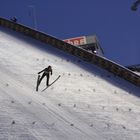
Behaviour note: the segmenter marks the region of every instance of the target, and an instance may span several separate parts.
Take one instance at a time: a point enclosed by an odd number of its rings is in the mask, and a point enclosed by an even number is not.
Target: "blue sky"
[[[14,16],[18,17],[18,22],[27,26],[34,28],[41,31],[52,35],[60,39],[63,39],[85,35],[92,35],[96,34],[105,53],[106,57],[118,63],[126,66],[127,65],[140,64],[140,5],[137,11],[131,11],[130,8],[135,0],[0,0],[1,4],[0,5],[0,16],[9,19]]]

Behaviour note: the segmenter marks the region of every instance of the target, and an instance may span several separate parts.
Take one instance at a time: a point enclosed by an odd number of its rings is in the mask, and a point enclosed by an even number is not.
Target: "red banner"
[[[82,37],[72,38],[64,40],[62,40],[70,44],[77,46],[86,44],[86,37],[84,36],[80,36]]]

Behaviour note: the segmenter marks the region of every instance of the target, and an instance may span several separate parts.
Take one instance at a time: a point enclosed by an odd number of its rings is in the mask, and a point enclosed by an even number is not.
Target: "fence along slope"
[[[105,58],[91,53],[86,51],[86,50],[77,47],[67,43],[50,35],[46,34],[43,33],[25,26],[15,22],[13,22],[9,20],[2,18],[0,18],[0,25],[4,27],[8,28],[26,35],[31,37],[44,43],[49,44],[53,46],[66,52],[76,56],[88,62],[96,65],[110,72],[111,72],[116,75],[132,83],[135,85],[140,87],[140,76],[134,73],[130,70],[116,63]]]

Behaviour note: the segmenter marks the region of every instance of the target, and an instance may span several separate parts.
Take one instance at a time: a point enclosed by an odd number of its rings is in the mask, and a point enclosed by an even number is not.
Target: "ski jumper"
[[[52,75],[52,70],[51,66],[48,66],[48,67],[37,73],[39,74],[43,72],[43,73],[40,79],[39,80],[39,86],[41,82],[44,77],[46,76],[47,80],[46,78],[46,86],[49,86],[49,82],[50,74]]]

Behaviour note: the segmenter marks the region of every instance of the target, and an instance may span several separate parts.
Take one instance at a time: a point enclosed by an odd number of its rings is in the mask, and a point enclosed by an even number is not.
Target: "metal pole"
[[[37,29],[37,23],[36,12],[35,7],[36,6],[32,5],[27,6],[30,8],[32,13],[34,26],[34,29]]]

